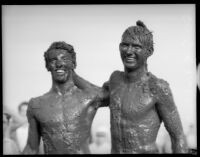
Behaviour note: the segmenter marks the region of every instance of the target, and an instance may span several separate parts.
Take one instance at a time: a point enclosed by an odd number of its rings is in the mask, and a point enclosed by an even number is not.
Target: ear
[[[72,62],[72,69],[76,69],[76,68],[77,62],[76,64],[76,60],[75,58]]]
[[[50,71],[48,63],[46,62],[45,64],[47,71]]]
[[[72,66],[73,71],[76,67],[74,62],[72,65]]]
[[[151,56],[152,55],[154,50],[152,49],[154,48],[151,48],[147,49],[147,57]]]
[[[122,53],[121,48],[121,44],[119,44],[119,50],[121,58],[122,58]]]

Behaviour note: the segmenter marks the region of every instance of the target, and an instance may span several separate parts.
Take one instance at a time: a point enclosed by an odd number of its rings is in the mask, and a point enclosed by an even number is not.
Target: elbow
[[[172,149],[174,153],[188,153],[188,148],[185,136],[183,135],[174,137],[171,138],[172,144]]]

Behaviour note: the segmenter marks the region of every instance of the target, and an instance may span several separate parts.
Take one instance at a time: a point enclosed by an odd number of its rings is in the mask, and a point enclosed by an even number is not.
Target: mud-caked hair
[[[146,26],[142,21],[139,20],[136,22],[136,26],[131,26],[127,28],[124,32],[122,36],[122,40],[126,37],[132,38],[134,40],[139,40],[142,44],[142,46],[146,49],[147,53],[147,57],[148,56],[152,55],[154,50],[153,43],[153,36],[151,31],[149,31],[149,30]]]
[[[53,42],[47,50],[47,51],[44,52],[44,55],[46,67],[48,70],[48,60],[49,62],[48,57],[48,53],[52,50],[60,49],[64,50],[68,50],[66,51],[71,54],[72,58],[72,61],[74,65],[74,68],[76,68],[76,52],[74,50],[73,46],[64,42],[65,41],[60,41],[56,42]]]

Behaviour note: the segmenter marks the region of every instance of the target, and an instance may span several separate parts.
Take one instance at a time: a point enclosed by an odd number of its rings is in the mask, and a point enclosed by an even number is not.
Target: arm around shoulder
[[[114,71],[111,75],[108,81],[104,82],[103,87],[102,85],[101,100],[102,100],[101,103],[101,107],[105,107],[109,106],[110,102],[110,86],[111,82],[113,83],[117,82],[114,80],[117,79],[118,81],[119,77],[118,76],[120,75],[120,71]]]
[[[110,101],[109,94],[109,81],[108,81],[104,83],[101,90],[100,95],[101,93],[100,97],[101,103],[100,102],[100,107],[105,107],[109,106],[109,99]]]
[[[97,86],[84,79],[77,74],[76,73],[74,70],[73,75],[74,84],[79,88],[86,91],[94,90],[94,89],[98,90],[100,87]]]

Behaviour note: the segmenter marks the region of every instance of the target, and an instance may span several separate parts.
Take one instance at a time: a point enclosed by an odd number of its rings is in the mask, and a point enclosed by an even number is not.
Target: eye
[[[120,43],[120,48],[124,50],[128,49],[128,44],[124,43]]]
[[[141,49],[141,47],[139,46],[134,46],[134,48],[136,51],[140,51]]]
[[[120,46],[124,47],[128,47],[128,44],[126,43],[120,43]]]
[[[67,61],[67,58],[62,58],[63,61]]]
[[[137,49],[135,50],[139,50],[141,48],[137,46],[133,48]]]
[[[54,64],[56,61],[56,59],[51,59],[49,62],[52,64]]]

